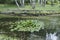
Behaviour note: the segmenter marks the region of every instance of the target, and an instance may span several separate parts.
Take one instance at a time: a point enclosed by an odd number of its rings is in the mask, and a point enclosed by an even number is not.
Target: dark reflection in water
[[[46,38],[45,39],[46,34],[46,30],[45,29],[41,29],[41,30],[38,31],[40,32],[36,32],[36,31],[30,34],[30,37],[29,35],[28,40],[45,40]]]
[[[34,34],[31,34],[29,38],[27,39],[30,40],[44,40],[43,36],[42,38],[40,38],[42,37]]]

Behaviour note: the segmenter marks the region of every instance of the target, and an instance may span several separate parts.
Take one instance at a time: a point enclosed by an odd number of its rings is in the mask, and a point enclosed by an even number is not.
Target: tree
[[[17,6],[19,7],[19,5],[17,1],[18,0],[15,0]]]
[[[42,5],[43,4],[43,0],[40,0],[40,4]]]
[[[32,0],[32,8],[34,9],[35,8],[35,4],[36,0]]]
[[[24,0],[19,0],[21,2],[19,3],[18,4],[18,0],[16,0],[15,1],[16,4],[19,8],[21,3],[22,8],[23,6],[24,8]]]
[[[38,0],[38,3],[40,3],[40,0]]]
[[[46,2],[46,0],[38,0],[38,2],[41,6],[45,6]]]
[[[32,0],[30,0],[30,5],[32,5]]]
[[[55,5],[54,4],[54,0],[51,0],[51,6]]]
[[[22,8],[23,6],[24,8],[24,0],[20,0]]]
[[[44,0],[44,7],[46,4],[46,0]]]

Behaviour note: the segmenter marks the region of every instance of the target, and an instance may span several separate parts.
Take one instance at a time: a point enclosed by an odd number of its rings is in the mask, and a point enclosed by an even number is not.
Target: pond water
[[[46,40],[57,40],[58,38],[56,35],[56,33],[51,34],[53,33],[48,34],[47,32],[46,36]]]
[[[57,34],[55,33],[51,34],[53,33],[48,34],[47,32],[46,37],[43,37],[33,34],[32,33],[28,39],[29,40],[59,40],[59,37],[55,35]]]
[[[56,35],[58,33],[54,32],[53,34],[51,33],[47,34],[49,33],[46,33],[46,37],[42,37],[38,35],[32,34],[30,36],[28,40],[60,40],[60,37]],[[58,35],[60,35],[59,33]]]
[[[43,31],[41,32],[42,31],[38,32],[29,34],[29,36],[27,36],[27,40],[60,40],[60,30],[59,32],[60,29],[59,30],[57,29],[60,28],[60,22],[60,18],[58,17],[51,17],[53,18],[44,19],[40,19],[41,22],[44,22],[45,26],[45,28],[46,28],[51,29],[49,30],[47,30],[48,32]],[[14,20],[16,21],[18,19],[2,19],[0,21],[1,22],[5,21],[4,22],[6,23],[10,21],[9,20],[14,22]],[[11,37],[9,35],[10,40],[16,40],[21,40],[19,38],[17,39],[16,38],[15,36],[14,39],[13,38],[11,39]],[[7,38],[6,34],[5,37],[4,35],[2,36],[0,36],[2,39],[4,37],[5,38],[6,35],[6,38]],[[55,30],[51,30],[52,29],[50,28],[55,29],[55,28],[59,31],[58,32]],[[1,26],[1,25],[0,24],[0,26]],[[0,29],[1,29],[1,28],[0,27]],[[53,33],[52,34],[52,32],[53,32]],[[1,35],[1,34],[0,33],[0,35]],[[25,33],[25,35],[26,35],[26,34]],[[22,36],[23,36],[23,35],[22,34]],[[24,40],[25,40],[25,39],[24,38]],[[4,23],[3,23],[3,24],[4,24]]]
[[[43,37],[41,38],[42,37],[34,34],[31,34],[29,38],[27,39],[30,40],[45,40]]]

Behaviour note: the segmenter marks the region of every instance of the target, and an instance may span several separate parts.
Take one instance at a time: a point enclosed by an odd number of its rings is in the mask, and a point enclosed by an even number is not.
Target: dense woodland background
[[[7,4],[5,3],[11,4],[15,4],[15,0],[0,0],[1,5],[2,4]],[[45,0],[47,4],[52,3],[50,1],[52,0],[46,0],[48,1]],[[53,0],[55,2],[53,3],[57,3],[60,2],[60,0]],[[25,0],[25,3],[29,3],[29,0]],[[19,3],[19,0],[18,1]],[[37,2],[37,1],[36,0],[36,2]]]

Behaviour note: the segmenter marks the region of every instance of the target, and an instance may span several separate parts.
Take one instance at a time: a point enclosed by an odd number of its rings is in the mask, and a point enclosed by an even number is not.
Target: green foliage
[[[51,4],[51,2],[49,1],[47,1],[47,4]]]
[[[11,3],[9,4],[14,3],[15,3],[15,0],[0,0],[0,3]],[[25,0],[26,5],[27,4],[31,2],[29,0]],[[51,4],[51,0],[47,0],[47,4]],[[58,3],[60,0],[54,0],[54,3]],[[19,3],[19,0],[18,1]],[[36,1],[37,3],[37,0]]]
[[[21,20],[16,22],[12,25],[10,26],[12,27],[8,27],[12,30],[10,31],[30,31],[31,32],[38,31],[42,28],[44,28],[44,23],[40,21],[36,20]]]
[[[53,4],[58,4],[60,2],[57,0],[53,0]],[[51,4],[51,0],[47,0],[46,4],[47,2],[47,4]]]
[[[9,4],[16,2],[13,0],[0,0],[0,3],[8,3],[6,4],[10,3]]]

